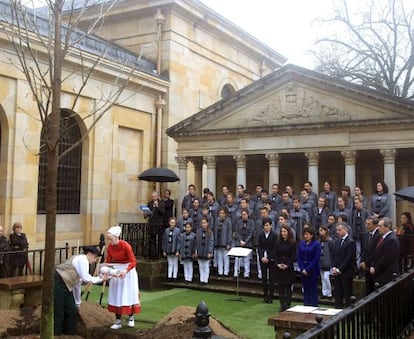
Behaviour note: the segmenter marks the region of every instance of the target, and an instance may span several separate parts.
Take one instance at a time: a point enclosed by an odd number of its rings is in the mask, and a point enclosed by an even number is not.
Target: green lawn
[[[263,304],[261,298],[251,297],[242,297],[245,302],[231,301],[227,300],[236,297],[233,295],[210,292],[198,291],[189,289],[175,288],[174,289],[158,291],[141,291],[142,305],[142,311],[137,317],[137,328],[150,328],[175,308],[182,305],[196,307],[201,300],[204,300],[208,306],[210,314],[240,336],[244,338],[250,338],[273,339],[275,335],[273,327],[267,325],[267,320],[270,315],[276,314],[279,308],[279,303],[276,299],[273,304]],[[93,301],[98,302],[101,289],[101,286],[94,286],[88,301]],[[103,299],[106,304],[106,294]]]

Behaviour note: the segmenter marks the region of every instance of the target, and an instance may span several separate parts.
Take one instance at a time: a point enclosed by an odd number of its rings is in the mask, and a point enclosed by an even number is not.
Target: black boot
[[[273,303],[274,296],[274,292],[273,288],[270,288],[269,291],[268,298],[268,302],[269,304]]]
[[[289,286],[286,292],[286,302],[285,309],[287,309],[291,307],[292,291],[291,286]]]
[[[264,288],[263,289],[263,303],[268,303],[269,296],[268,295],[268,289]]]

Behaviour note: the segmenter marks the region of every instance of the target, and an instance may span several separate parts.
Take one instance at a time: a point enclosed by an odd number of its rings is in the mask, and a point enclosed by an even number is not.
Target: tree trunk
[[[57,144],[59,135],[60,117],[61,72],[62,66],[61,25],[63,0],[56,0],[53,7],[54,23],[54,63],[51,77],[52,93],[52,112],[47,120],[45,128],[46,132],[48,162],[46,192],[46,219],[45,242],[45,260],[42,291],[42,309],[40,331],[41,338],[53,338],[54,330],[53,313],[54,293],[55,251],[56,218],[57,200],[57,195],[58,149]]]

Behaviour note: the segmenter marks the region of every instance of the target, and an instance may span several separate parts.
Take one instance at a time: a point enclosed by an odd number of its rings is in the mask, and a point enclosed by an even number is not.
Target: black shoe
[[[173,279],[171,278],[169,278],[168,277],[167,282],[173,282]]]

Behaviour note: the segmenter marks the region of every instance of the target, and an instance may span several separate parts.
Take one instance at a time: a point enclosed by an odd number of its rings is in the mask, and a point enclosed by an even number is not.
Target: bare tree
[[[317,60],[317,71],[342,79],[358,83],[364,86],[383,91],[400,97],[414,99],[413,81],[414,53],[414,2],[407,0],[367,0],[363,1],[339,0],[335,15],[327,19],[319,19],[323,24],[327,24],[331,33],[327,36],[317,41],[317,49],[313,53]]]
[[[40,10],[25,6],[33,4],[33,0],[7,0],[8,6],[2,15],[0,26],[7,35],[15,54],[8,60],[24,74],[38,108],[38,116],[42,126],[44,144],[40,145],[40,152],[47,153],[46,219],[45,236],[44,280],[42,293],[41,338],[53,338],[53,288],[55,265],[55,246],[58,166],[60,159],[80,144],[81,140],[60,154],[58,146],[61,136],[67,131],[60,129],[62,87],[66,82],[74,84],[72,90],[73,98],[70,109],[74,110],[89,81],[104,63],[111,59],[110,51],[104,48],[99,54],[92,53],[86,44],[94,39],[93,44],[102,46],[107,44],[92,36],[99,27],[117,0],[44,0],[45,7]],[[96,108],[84,115],[83,119],[92,119],[89,130],[93,128],[102,116],[119,100],[127,85],[130,86],[130,77],[137,74],[141,57],[125,52],[123,60],[119,60],[122,53],[116,56],[118,79],[109,87],[96,88],[102,94],[96,101]],[[84,15],[90,10],[93,5],[93,19],[82,23],[82,30],[78,29]],[[65,64],[69,58],[77,60],[79,68],[73,70]],[[66,130],[72,126],[65,126]]]

